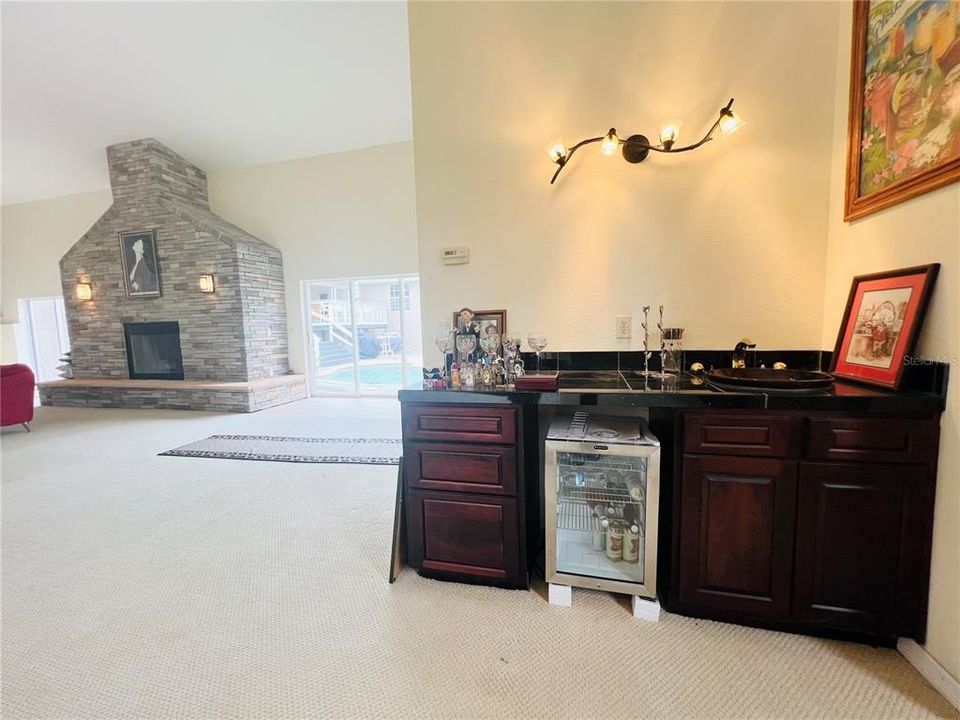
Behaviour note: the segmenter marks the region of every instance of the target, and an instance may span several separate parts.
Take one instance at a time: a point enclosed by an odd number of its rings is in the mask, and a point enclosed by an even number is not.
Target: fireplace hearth
[[[184,380],[184,372],[180,341],[179,322],[147,322],[145,323],[125,323],[124,328],[128,367],[130,379]]]

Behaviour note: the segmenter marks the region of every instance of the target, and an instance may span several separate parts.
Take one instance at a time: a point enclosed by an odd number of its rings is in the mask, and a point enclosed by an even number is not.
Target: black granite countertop
[[[470,389],[423,390],[420,386],[399,390],[400,401],[423,403],[471,403],[490,404],[513,403],[536,405],[588,405],[681,408],[722,408],[926,413],[943,411],[945,407],[947,367],[930,368],[922,378],[912,377],[903,391],[895,392],[837,381],[827,390],[813,392],[733,391],[723,389],[685,373],[666,380],[641,377],[631,370],[560,370],[558,391],[519,391],[508,388],[477,387]]]

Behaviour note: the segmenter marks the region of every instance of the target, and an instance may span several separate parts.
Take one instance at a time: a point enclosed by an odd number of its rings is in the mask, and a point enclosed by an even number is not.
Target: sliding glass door
[[[385,277],[365,277],[306,282],[304,286],[305,315],[308,319],[311,392],[315,395],[392,395],[402,387],[419,380],[423,361],[420,335],[419,280],[416,276],[389,276]]]

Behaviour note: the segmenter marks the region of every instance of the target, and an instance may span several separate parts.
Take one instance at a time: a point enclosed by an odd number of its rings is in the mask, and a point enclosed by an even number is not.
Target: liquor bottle
[[[634,522],[629,528],[624,529],[622,558],[626,562],[637,563],[639,556],[639,547],[640,543],[639,528]]]
[[[622,559],[624,534],[622,524],[615,522],[609,525],[606,535],[606,556],[611,560],[618,561]]]
[[[605,549],[606,535],[609,525],[609,521],[603,512],[599,505],[594,508],[594,517],[592,525],[593,529],[592,548],[596,551],[601,551]]]

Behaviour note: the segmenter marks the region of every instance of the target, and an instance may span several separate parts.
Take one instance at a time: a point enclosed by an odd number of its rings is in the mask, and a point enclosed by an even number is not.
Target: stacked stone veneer
[[[129,378],[123,323],[132,322],[178,321],[185,379],[247,382],[287,374],[289,369],[282,258],[279,250],[213,214],[209,209],[206,174],[152,138],[110,146],[107,152],[114,203],[60,261],[75,378]],[[162,296],[153,298],[126,297],[119,233],[156,230]],[[199,274],[214,274],[216,291],[210,295],[199,291]],[[89,282],[93,288],[91,301],[76,299],[76,283]]]
[[[302,399],[307,396],[306,378],[301,375],[254,383],[223,387],[186,387],[173,383],[168,387],[146,387],[135,384],[130,387],[105,387],[94,385],[84,385],[82,381],[45,382],[40,385],[40,392],[43,404],[71,407],[127,408],[153,409],[198,410],[220,412],[252,412]]]

